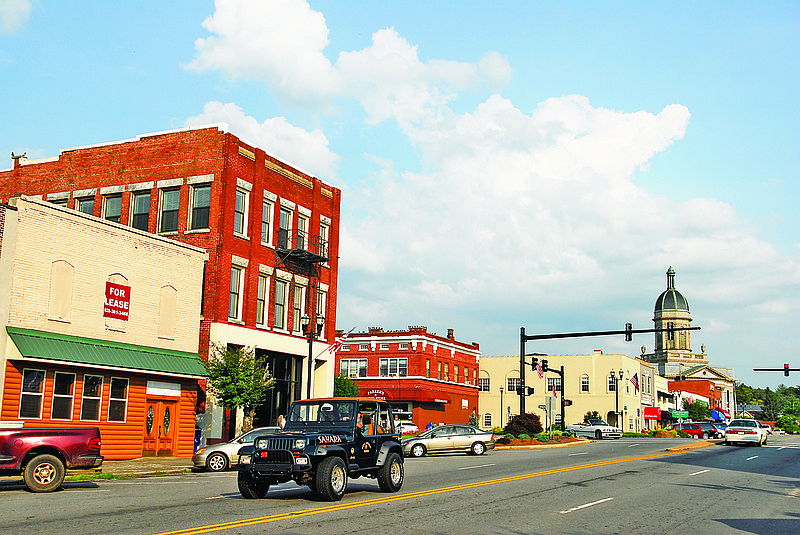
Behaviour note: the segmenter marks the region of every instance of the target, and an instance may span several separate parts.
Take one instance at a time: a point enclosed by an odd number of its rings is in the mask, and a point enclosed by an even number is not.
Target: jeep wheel
[[[424,456],[426,452],[425,447],[421,444],[415,444],[411,449],[411,455],[414,457],[420,457]]]
[[[44,454],[35,457],[28,462],[23,473],[23,478],[26,485],[32,492],[49,492],[58,488],[63,482],[65,475],[65,468],[63,463],[56,456]]]
[[[469,453],[473,455],[479,456],[485,453],[486,449],[486,446],[481,442],[477,442],[473,443],[470,449]]]
[[[320,464],[317,471],[315,479],[315,489],[317,494],[326,501],[337,501],[341,499],[345,493],[347,485],[347,474],[344,461],[338,457],[326,457]]]
[[[226,456],[221,453],[217,452],[211,454],[206,461],[206,466],[210,471],[214,472],[218,472],[223,471],[228,468],[228,460]]]
[[[377,474],[378,483],[381,489],[386,492],[395,492],[399,491],[402,485],[404,477],[404,466],[401,457],[396,453],[391,453],[388,457],[385,463],[379,470]]]
[[[268,482],[254,478],[247,471],[239,471],[237,481],[239,490],[242,496],[247,499],[261,499],[266,495],[270,486]]]

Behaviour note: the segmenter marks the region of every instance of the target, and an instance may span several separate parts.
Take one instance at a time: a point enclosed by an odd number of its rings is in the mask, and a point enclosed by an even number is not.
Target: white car
[[[235,438],[228,442],[207,446],[198,450],[192,458],[193,464],[196,468],[205,468],[211,471],[216,472],[222,471],[232,466],[238,465],[239,461],[238,450],[244,446],[253,444],[254,440],[259,436],[276,433],[280,431],[280,427],[262,427],[254,429]]]
[[[408,434],[414,434],[419,432],[419,427],[411,421],[395,421],[395,428],[400,430],[401,434],[405,435]]]
[[[620,439],[623,433],[622,429],[609,425],[605,421],[597,419],[590,419],[588,423],[574,424],[570,424],[566,426],[566,430],[574,432],[576,436],[598,439],[609,438]]]
[[[766,445],[768,434],[767,428],[754,419],[735,419],[730,422],[726,430],[725,441],[725,446],[735,443],[753,443],[759,446]]]
[[[772,434],[781,435],[782,435],[786,434],[784,430],[780,428],[775,428],[772,432]]]

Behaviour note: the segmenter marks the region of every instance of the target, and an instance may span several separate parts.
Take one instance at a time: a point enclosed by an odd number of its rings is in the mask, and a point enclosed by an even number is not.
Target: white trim
[[[242,179],[237,177],[237,188],[243,189],[244,190],[248,192],[248,193],[252,191],[253,185],[253,184]]]
[[[189,185],[203,184],[210,183],[214,181],[214,175],[212,172],[211,174],[199,175],[191,176],[186,178],[186,183]]]
[[[128,190],[132,192],[136,191],[149,190],[153,189],[155,185],[155,181],[150,181],[148,182],[144,182],[133,184],[128,184]]]
[[[161,180],[157,182],[157,187],[160,189],[164,189],[178,187],[183,185],[183,178],[176,178],[172,179],[167,179]]]
[[[100,195],[109,195],[120,194],[125,192],[125,185],[119,185],[117,186],[108,186],[100,188]]]

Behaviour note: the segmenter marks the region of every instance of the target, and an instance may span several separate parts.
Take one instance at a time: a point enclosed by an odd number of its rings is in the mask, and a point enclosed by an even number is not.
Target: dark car
[[[714,424],[710,422],[694,422],[698,425],[703,429],[704,433],[704,438],[724,438],[724,431],[720,429]]]

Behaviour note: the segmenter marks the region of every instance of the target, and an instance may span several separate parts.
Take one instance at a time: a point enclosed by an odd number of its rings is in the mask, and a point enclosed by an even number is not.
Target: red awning
[[[730,419],[730,412],[724,409],[718,409],[718,413],[719,411],[726,419]]]
[[[452,403],[449,395],[443,392],[427,390],[414,387],[408,388],[386,387],[376,388],[362,388],[360,392],[361,396],[369,397],[382,400],[395,401],[422,401],[446,404]]]
[[[661,407],[644,407],[644,419],[656,419],[661,420]]]

